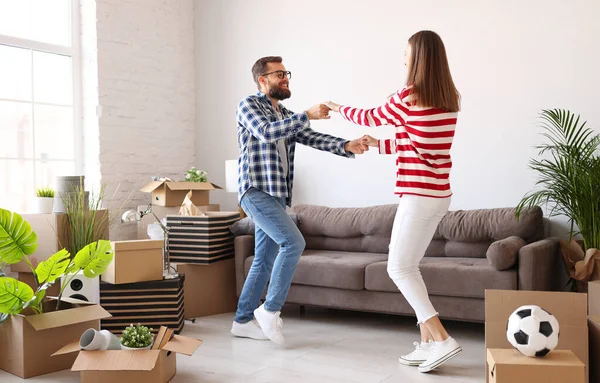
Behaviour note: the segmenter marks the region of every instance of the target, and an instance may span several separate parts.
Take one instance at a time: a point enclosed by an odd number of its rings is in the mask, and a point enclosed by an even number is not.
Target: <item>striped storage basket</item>
[[[185,263],[208,264],[234,257],[234,237],[228,228],[239,219],[239,212],[205,212],[206,216],[167,216],[167,225],[169,229],[169,239],[168,243],[171,262]]]

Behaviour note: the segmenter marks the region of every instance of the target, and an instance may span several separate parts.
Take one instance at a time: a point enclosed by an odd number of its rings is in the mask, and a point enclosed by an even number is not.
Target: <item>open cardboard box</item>
[[[506,337],[506,330],[508,319],[511,313],[521,306],[526,305],[537,305],[554,315],[559,322],[560,330],[559,342],[556,350],[571,350],[586,366],[585,376],[587,382],[588,366],[588,335],[587,312],[587,298],[586,294],[559,292],[500,290],[485,290],[485,349],[513,349]],[[486,381],[489,383],[489,374],[488,367],[486,364]]]
[[[57,358],[66,355],[74,355],[76,359],[71,370],[80,372],[80,383],[129,383],[133,382],[154,383],[167,383],[176,373],[176,354],[192,355],[203,341],[182,336],[175,335],[161,350],[139,350],[133,351],[123,350],[89,351],[80,350],[79,340],[74,341],[53,354]]]
[[[192,191],[191,201],[197,206],[202,206],[209,205],[210,200],[209,195],[210,191],[223,188],[210,182],[180,182],[158,181],[152,181],[140,189],[140,191],[152,194],[152,204],[162,206],[181,206],[188,192]]]
[[[75,355],[65,355],[58,357],[52,357],[53,353],[64,344],[65,339],[72,339],[79,336],[89,328],[100,329],[100,319],[112,316],[99,305],[68,298],[61,298],[61,311],[50,311],[56,304],[56,299],[48,298],[44,304],[46,313],[36,315],[26,309],[21,315],[12,315],[4,322],[0,324],[0,368],[23,379],[70,368],[75,360]]]

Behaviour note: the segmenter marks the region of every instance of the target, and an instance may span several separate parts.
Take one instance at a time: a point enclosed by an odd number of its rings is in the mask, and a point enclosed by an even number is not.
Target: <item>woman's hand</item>
[[[361,143],[362,143],[367,146],[376,147],[378,146],[378,139],[375,138],[368,135],[364,135],[364,136],[360,138]]]
[[[335,112],[339,112],[340,106],[340,105],[335,103],[331,101],[328,101],[324,103],[329,109]]]

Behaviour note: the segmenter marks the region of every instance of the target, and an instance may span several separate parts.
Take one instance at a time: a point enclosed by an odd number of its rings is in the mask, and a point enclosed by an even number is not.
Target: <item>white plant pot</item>
[[[89,351],[94,350],[121,350],[121,345],[120,340],[118,337],[107,330],[98,331],[94,329],[87,329],[82,335],[79,342],[80,346],[83,350]]]
[[[44,197],[36,197],[36,212],[42,214],[49,214],[53,212],[54,198]]]
[[[149,350],[151,347],[151,345],[145,346],[147,347],[139,348],[132,348],[125,346],[121,344],[121,349],[124,350],[134,351],[143,350]]]

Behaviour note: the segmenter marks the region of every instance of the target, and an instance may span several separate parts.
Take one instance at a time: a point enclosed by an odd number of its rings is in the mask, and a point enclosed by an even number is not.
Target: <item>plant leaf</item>
[[[46,290],[49,285],[44,285],[44,288],[37,291],[29,302],[26,303],[23,308],[32,307],[36,313],[42,313],[43,311],[41,305],[42,302],[46,295]]]
[[[36,267],[35,272],[37,276],[39,284],[43,284],[47,282],[51,283],[55,282],[58,278],[62,277],[67,269],[70,263],[70,253],[65,249],[63,249],[53,255],[45,261],[42,262]]]
[[[77,254],[73,260],[74,266],[71,271],[83,270],[85,276],[89,278],[97,277],[106,271],[107,266],[112,262],[114,253],[111,246],[110,241],[104,240],[99,240],[98,242],[94,242],[86,246],[81,250]]]
[[[0,280],[0,313],[9,314],[17,314],[21,312],[24,307],[34,296],[34,292],[30,286],[13,278],[7,277],[2,277]]]
[[[13,264],[18,263],[22,258],[24,254],[29,255],[33,254],[37,248],[37,235],[32,229],[29,223],[18,214],[4,209],[0,209],[0,263]]]

